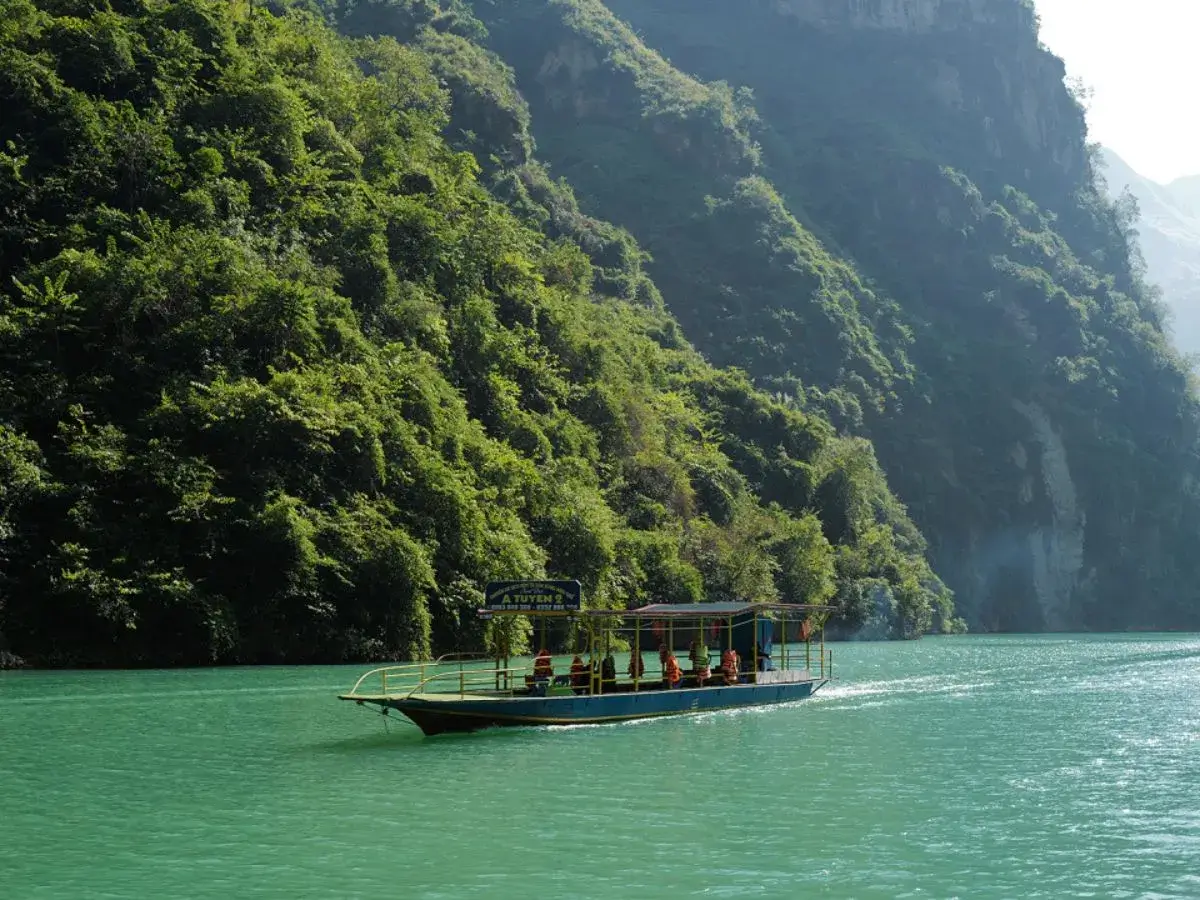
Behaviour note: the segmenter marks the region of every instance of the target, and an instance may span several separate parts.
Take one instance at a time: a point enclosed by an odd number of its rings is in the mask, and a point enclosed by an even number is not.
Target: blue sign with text
[[[529,580],[519,581],[490,582],[486,588],[485,610],[493,611],[530,612],[560,612],[577,611],[581,609],[582,588],[580,581],[546,581]]]

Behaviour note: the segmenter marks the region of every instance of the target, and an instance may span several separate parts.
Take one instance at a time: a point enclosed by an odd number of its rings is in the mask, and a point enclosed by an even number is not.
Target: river
[[[812,700],[781,707],[627,724],[424,737],[415,729],[335,699],[365,667],[243,668],[181,671],[0,673],[0,895],[7,900],[75,898],[605,898],[752,897],[939,898],[1200,897],[1200,635],[940,637],[916,642],[833,644],[836,680]]]

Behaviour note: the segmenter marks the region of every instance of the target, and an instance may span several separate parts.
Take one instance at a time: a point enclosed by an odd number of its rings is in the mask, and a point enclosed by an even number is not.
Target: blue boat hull
[[[378,705],[401,712],[414,722],[427,736],[448,732],[468,732],[497,727],[530,726],[560,726],[615,722],[793,702],[808,698],[825,684],[825,679],[803,682],[650,691],[584,696],[457,698],[418,697],[377,701]]]

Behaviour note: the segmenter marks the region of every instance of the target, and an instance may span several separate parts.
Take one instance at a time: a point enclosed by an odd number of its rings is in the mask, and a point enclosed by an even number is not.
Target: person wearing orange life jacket
[[[627,671],[628,675],[634,679],[640,679],[644,677],[645,671],[644,661],[640,653],[633,653],[631,656]]]
[[[572,661],[570,673],[572,688],[576,694],[581,694],[586,693],[589,678],[588,673],[588,668],[579,655],[576,655]]]
[[[533,674],[535,679],[549,679],[553,677],[553,668],[551,655],[547,649],[542,648],[538,653],[534,660]]]
[[[738,684],[738,656],[735,650],[731,648],[722,652],[721,661],[721,668],[727,685]]]
[[[683,674],[678,662],[673,653],[668,651],[664,671],[664,683],[667,688],[673,688],[679,685],[682,680]]]

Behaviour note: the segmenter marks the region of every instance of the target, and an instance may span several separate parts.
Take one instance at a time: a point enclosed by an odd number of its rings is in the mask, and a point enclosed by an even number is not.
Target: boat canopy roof
[[[607,617],[618,616],[626,618],[655,619],[674,617],[724,617],[757,611],[833,611],[832,606],[773,602],[757,602],[733,601],[680,604],[664,603],[652,604],[637,608],[621,610],[589,610],[584,614],[595,617]]]
[[[668,618],[724,618],[748,613],[774,611],[804,613],[833,611],[835,607],[824,605],[798,604],[771,602],[709,602],[684,604],[662,603],[627,609],[594,609],[588,610],[553,608],[533,608],[521,606],[506,608],[480,609],[479,613],[489,615],[558,616],[574,616],[584,618],[618,618],[644,620],[654,620]]]

